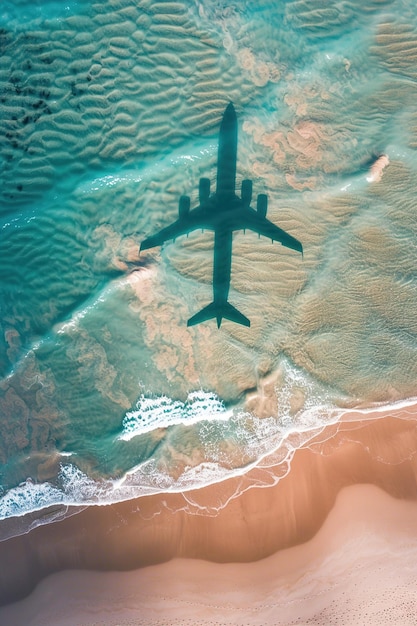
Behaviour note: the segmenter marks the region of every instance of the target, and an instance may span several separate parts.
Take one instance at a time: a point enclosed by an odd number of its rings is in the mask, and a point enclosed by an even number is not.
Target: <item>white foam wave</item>
[[[39,484],[35,483],[31,479],[27,479],[25,482],[10,490],[0,498],[0,520],[16,516],[21,516],[27,513],[39,510],[55,504],[63,502],[63,494],[60,489],[54,487],[48,483],[43,483]]]
[[[69,505],[86,502],[90,504],[97,503],[102,495],[106,495],[100,487],[100,484],[87,477],[80,469],[71,464],[61,465],[61,469],[58,479],[58,486],[54,486],[47,482],[43,483],[36,483],[30,478],[16,487],[11,489],[0,498],[0,520],[12,517],[19,517],[31,512],[42,510],[48,507],[63,504]],[[109,491],[107,486],[104,492]]]
[[[227,420],[232,416],[233,412],[227,409],[218,397],[213,393],[200,390],[189,394],[185,402],[177,401],[165,396],[151,398],[141,395],[136,404],[135,410],[127,412],[123,420],[123,431],[118,439],[128,441],[134,437],[159,428],[182,424],[189,425],[205,420]]]

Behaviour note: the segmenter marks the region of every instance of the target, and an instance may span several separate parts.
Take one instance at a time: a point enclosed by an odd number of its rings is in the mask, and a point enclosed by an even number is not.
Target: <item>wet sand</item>
[[[0,543],[0,561],[9,565],[0,572],[1,595],[3,604],[29,592],[45,575],[69,569],[136,570],[122,573],[61,572],[43,581],[31,596],[16,604],[0,610],[0,622],[11,624],[192,624],[312,624],[415,623],[417,603],[417,503],[417,418],[417,406],[366,415],[350,413],[341,424],[328,427],[307,446],[295,452],[289,473],[274,485],[275,466],[253,469],[245,476],[187,494],[165,494],[110,506],[92,507],[63,521],[37,528],[29,534]],[[269,475],[269,487],[247,489],[259,479],[265,483]]]
[[[417,605],[417,591],[415,583],[417,572],[417,505],[413,503],[396,500],[374,486],[358,485],[343,489],[326,521],[311,541],[279,552],[270,557],[253,563],[219,564],[201,560],[173,559],[167,563],[128,572],[65,571],[45,579],[30,597],[0,611],[0,616],[6,624],[57,625],[129,624],[152,625],[185,624],[210,625],[246,625],[335,624],[414,625]]]

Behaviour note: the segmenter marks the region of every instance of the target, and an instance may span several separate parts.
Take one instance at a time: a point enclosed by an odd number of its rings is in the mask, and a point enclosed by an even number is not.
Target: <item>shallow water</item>
[[[219,2],[119,2],[5,3],[0,13],[1,198],[0,301],[1,434],[0,451],[2,493],[0,516],[9,517],[50,505],[112,501],[157,491],[185,489],[244,471],[274,449],[284,462],[326,423],[338,419],[346,406],[398,402],[416,395],[417,224],[414,213],[414,179],[417,169],[417,7],[409,0],[364,3],[307,1],[265,2],[246,8]],[[219,122],[229,100],[234,102],[239,119],[238,186],[248,176],[254,180],[254,192],[269,194],[269,218],[303,242],[305,258],[251,234],[235,233],[230,301],[252,320],[250,330],[225,321],[219,331],[212,321],[189,329],[185,320],[211,301],[212,235],[197,233],[139,255],[139,242],[175,219],[180,195],[186,192],[197,203],[199,177],[208,175],[214,183]]]

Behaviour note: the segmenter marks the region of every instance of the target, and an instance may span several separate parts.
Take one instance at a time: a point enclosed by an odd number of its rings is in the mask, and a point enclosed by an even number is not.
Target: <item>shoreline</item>
[[[118,497],[117,489],[106,498],[98,503],[93,498],[90,502],[84,500],[69,502],[65,499],[54,501],[28,511],[6,517],[0,517],[0,543],[31,532],[39,526],[61,521],[90,507],[114,506],[149,497],[163,498],[164,494],[180,494],[194,493],[218,485],[225,484],[231,480],[235,481],[245,477],[249,470],[287,463],[288,454],[291,458],[293,453],[300,449],[308,448],[312,444],[316,445],[322,435],[326,439],[335,435],[343,423],[343,429],[348,428],[347,424],[351,424],[351,428],[357,428],[355,422],[363,422],[378,419],[381,413],[402,419],[417,419],[417,398],[413,397],[403,400],[395,401],[391,404],[377,403],[370,406],[358,406],[354,408],[340,407],[331,409],[327,409],[332,417],[331,421],[306,428],[290,430],[281,440],[281,445],[271,452],[262,454],[259,459],[248,466],[239,468],[229,474],[225,474],[209,482],[198,484],[194,487],[189,486],[183,489],[149,490],[134,496],[124,494],[122,490]],[[261,419],[269,417],[270,413],[255,403],[255,413]],[[134,468],[127,472],[126,476],[135,472]],[[269,486],[267,480],[265,486]]]
[[[328,426],[304,447],[296,450],[284,477],[282,465],[268,467],[274,459],[263,458],[262,466],[251,469],[247,474],[186,493],[165,493],[111,505],[91,506],[63,520],[35,528],[31,532],[0,543],[0,557],[9,566],[0,573],[0,600],[3,605],[28,595],[46,575],[67,569],[114,570],[130,570],[165,562],[175,558],[202,559],[219,563],[254,562],[311,540],[323,525],[341,490],[352,485],[370,484],[399,500],[416,500],[417,466],[417,405],[383,413],[378,409],[378,419],[356,419],[360,413],[346,412],[344,420]]]

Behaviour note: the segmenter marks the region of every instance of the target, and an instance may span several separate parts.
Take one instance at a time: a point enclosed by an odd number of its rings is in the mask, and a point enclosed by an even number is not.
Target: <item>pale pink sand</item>
[[[273,466],[273,457],[244,476],[186,494],[161,494],[111,506],[91,507],[63,521],[40,527],[26,535],[0,543],[0,596],[4,604],[29,592],[45,575],[61,571],[41,583],[33,595],[18,604],[0,609],[0,624],[201,624],[381,624],[417,624],[417,406],[369,414],[349,413],[341,424],[329,426],[305,447],[295,452],[289,473],[282,478],[282,465]],[[131,573],[103,574],[85,572],[65,573],[67,569],[137,570]],[[248,488],[250,484],[269,478],[271,487]]]
[[[372,485],[357,485],[343,489],[325,522],[313,539],[302,545],[287,549],[263,560],[246,564],[217,564],[199,560],[179,559],[127,573],[104,573],[83,571],[63,572],[46,578],[31,596],[20,602],[0,610],[0,624],[54,626],[140,624],[152,626],[173,624],[236,625],[342,624],[349,625],[415,625],[417,621],[417,503],[396,500]]]

